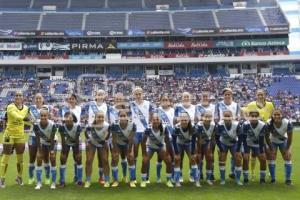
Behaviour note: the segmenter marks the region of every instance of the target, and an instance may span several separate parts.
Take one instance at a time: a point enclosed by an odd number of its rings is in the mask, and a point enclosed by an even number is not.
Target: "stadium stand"
[[[82,26],[83,15],[82,14],[68,13],[64,14],[60,14],[56,13],[57,14],[48,13],[43,16],[42,26],[41,24],[41,30],[55,30],[53,31],[62,30],[81,30]]]
[[[192,11],[188,12],[176,12],[172,15],[173,17],[174,27],[177,28],[216,28],[216,27],[212,12],[210,11]]]
[[[142,13],[133,13],[129,15],[129,29],[133,29],[142,30],[161,29],[170,30],[170,25],[169,16],[168,12],[144,12]]]
[[[100,13],[88,13],[90,14],[86,16],[86,25],[85,29],[88,30],[96,31],[105,30],[125,30],[125,19],[126,21],[125,15],[127,14],[123,13],[106,13],[108,14]]]
[[[0,29],[9,30],[13,30],[11,29],[18,30],[37,30],[38,23],[40,18],[41,13],[0,13]]]

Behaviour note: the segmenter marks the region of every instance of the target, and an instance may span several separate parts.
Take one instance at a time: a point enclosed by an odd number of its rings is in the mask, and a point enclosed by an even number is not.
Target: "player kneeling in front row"
[[[228,151],[230,151],[232,157],[234,157],[235,165],[235,174],[236,182],[238,185],[242,185],[241,181],[240,183],[241,169],[242,171],[241,162],[242,158],[240,152],[241,143],[242,143],[240,135],[240,125],[238,121],[233,120],[233,116],[231,111],[229,110],[225,110],[227,111],[223,111],[223,120],[218,123],[218,126],[216,134],[216,142],[219,149],[219,161],[220,179],[220,183],[221,185],[225,185],[225,173],[226,165],[225,167]]]
[[[118,170],[119,156],[121,156],[122,162],[121,161],[123,179],[126,183],[127,177],[126,179],[127,169],[127,159],[129,164],[130,182],[130,187],[136,187],[135,181],[136,179],[136,171],[133,151],[134,137],[136,130],[136,125],[132,122],[129,121],[128,112],[125,110],[120,110],[118,115],[119,121],[112,123],[110,130],[112,134],[113,147],[112,162],[112,173],[114,181],[111,187],[117,187],[119,183],[118,180]]]
[[[103,166],[104,178],[105,180],[104,187],[110,187],[109,167],[108,160],[109,148],[108,143],[109,135],[108,128],[109,130],[109,125],[105,120],[105,113],[101,111],[100,111],[96,113],[94,121],[90,127],[87,127],[86,133],[87,141],[87,147],[86,152],[87,150],[86,169],[86,177],[85,188],[89,188],[91,184],[91,181],[92,167],[95,154],[96,150],[100,156],[101,162]]]
[[[249,181],[249,173],[248,171],[249,167],[250,151],[254,157],[258,157],[260,164],[260,183],[265,183],[266,167],[266,157],[264,151],[264,140],[266,128],[266,124],[263,122],[259,120],[259,112],[256,110],[251,110],[249,113],[249,120],[245,121],[243,125],[242,131],[243,139],[244,152],[243,157],[243,168],[244,182],[246,185]]]
[[[166,166],[167,186],[169,187],[173,187],[173,185],[171,181],[172,175],[172,165],[171,158],[168,153],[167,150],[167,146],[170,146],[171,144],[169,140],[169,135],[168,130],[164,125],[163,127],[162,122],[157,113],[153,114],[153,115],[151,127],[148,127],[145,131],[144,136],[142,142],[142,151],[143,159],[142,163],[141,176],[142,180],[141,183],[141,187],[146,187],[147,183],[147,171],[149,163],[155,152],[157,152],[160,157],[165,162]]]
[[[275,166],[276,168],[275,162],[277,154],[278,149],[280,150],[283,160],[284,158],[285,164],[285,182],[287,185],[291,185],[291,174],[292,170],[291,153],[291,148],[293,131],[293,127],[291,123],[288,119],[282,117],[282,115],[281,110],[277,109],[273,111],[273,113],[272,117],[268,122],[268,127],[266,135],[266,139],[270,152],[270,160],[269,167],[271,178],[271,183],[275,183]]]
[[[56,186],[56,152],[56,146],[55,135],[57,131],[57,127],[53,122],[49,120],[49,113],[47,109],[42,109],[40,112],[40,119],[34,126],[34,131],[36,138],[38,151],[36,172],[37,182],[35,189],[40,189],[42,186],[42,162],[47,163],[49,163],[49,158],[50,156],[51,167],[50,172],[51,170],[51,180],[52,182],[50,188],[55,190]]]

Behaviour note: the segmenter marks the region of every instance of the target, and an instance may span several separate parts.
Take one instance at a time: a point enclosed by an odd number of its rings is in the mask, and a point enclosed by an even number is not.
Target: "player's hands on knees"
[[[266,156],[265,153],[261,153],[260,152],[259,157],[261,160],[266,160]]]
[[[291,160],[291,151],[288,149],[287,148],[284,152],[284,159],[287,160]]]

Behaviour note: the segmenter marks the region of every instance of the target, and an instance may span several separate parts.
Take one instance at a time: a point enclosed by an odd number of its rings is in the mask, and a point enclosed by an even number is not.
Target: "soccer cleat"
[[[157,183],[161,183],[161,179],[157,179],[156,181]]]
[[[35,190],[40,190],[42,186],[42,184],[41,183],[37,183],[36,188],[35,186]]]
[[[204,178],[203,174],[201,172],[200,176],[200,180],[203,180]]]
[[[141,181],[140,186],[140,187],[145,188],[147,184],[147,182],[145,181]]]
[[[235,179],[235,174],[234,173],[230,173],[229,176],[231,179]]]
[[[52,183],[50,187],[50,189],[56,189],[56,183]]]
[[[32,179],[28,179],[28,185],[33,185],[35,181],[34,178],[30,178]]]
[[[122,182],[127,183],[129,182],[127,177],[126,176],[122,178]]]
[[[109,188],[110,187],[110,183],[109,182],[105,182],[104,185],[105,188]]]
[[[285,183],[286,185],[291,186],[292,185],[292,181],[290,180],[286,180]]]
[[[136,184],[135,181],[130,181],[129,186],[132,188],[136,188]]]
[[[45,185],[50,185],[51,184],[51,180],[48,178],[46,178],[45,181]]]
[[[248,184],[249,183],[249,179],[244,179],[244,184]]]
[[[150,179],[146,180],[146,184],[150,184],[150,180],[148,180]]]
[[[195,184],[196,187],[202,187],[199,181],[196,181]]]
[[[276,182],[275,178],[274,180],[273,178],[270,182],[271,184],[275,184]]]
[[[73,179],[73,183],[77,184],[78,179],[77,176],[74,176]]]
[[[104,179],[102,178],[104,177],[100,177],[98,180],[98,182],[100,185],[104,185],[105,183]]]
[[[173,184],[170,180],[166,182],[167,187],[169,187],[170,188],[175,186]]]
[[[77,184],[78,187],[82,187],[83,185],[84,184],[80,181],[78,181]]]
[[[265,184],[265,182],[266,184],[265,179],[260,179],[260,184]]]
[[[58,185],[59,188],[62,188],[66,187],[65,183],[63,182]]]
[[[178,181],[175,185],[175,187],[181,187],[181,183],[179,182]]]
[[[213,186],[213,182],[210,180],[206,180],[207,184],[211,186],[212,184]]]
[[[86,181],[84,187],[85,188],[89,188],[91,186],[91,182],[90,181]]]
[[[243,186],[243,183],[240,181],[236,181],[236,184],[239,186]]]
[[[24,185],[23,181],[21,177],[17,177],[15,180],[16,184],[21,185],[19,186],[23,186]]]
[[[183,177],[180,177],[180,178],[179,182],[182,183],[184,182]]]
[[[0,188],[4,189],[5,187],[5,180],[4,179],[0,179]]]
[[[195,182],[194,177],[190,176],[189,179],[190,182],[193,183]]]
[[[225,185],[226,182],[224,181],[220,181],[220,185]]]
[[[112,183],[112,187],[118,187],[119,186],[119,182],[117,181],[115,181]]]

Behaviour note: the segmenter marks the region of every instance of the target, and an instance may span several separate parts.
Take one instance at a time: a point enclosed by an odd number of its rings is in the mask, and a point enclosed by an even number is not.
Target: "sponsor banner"
[[[192,33],[192,28],[176,28],[175,31],[175,33],[185,35],[190,35],[191,37]]]
[[[0,36],[11,36],[13,32],[13,30],[6,30],[0,29]]]
[[[17,42],[13,43],[0,43],[0,50],[3,51],[13,51],[22,50],[22,43],[20,42]]]
[[[70,44],[65,44],[55,43],[51,43],[45,42],[43,43],[38,43],[38,50],[43,51],[59,50],[65,51],[70,50]]]
[[[38,36],[65,36],[65,32],[63,31],[39,31],[38,34]]]
[[[268,27],[245,27],[245,32],[252,33],[257,33],[268,32],[269,31]]]
[[[225,48],[230,47],[234,47],[234,40],[221,40],[217,41],[214,41],[214,45],[212,46],[217,47],[224,47]]]
[[[230,33],[228,34],[233,33],[244,33],[245,31],[245,29],[243,28],[235,28],[231,27],[233,28],[219,28],[219,33],[223,34],[227,34]]]
[[[23,50],[39,50],[39,45],[37,44],[23,44]]]
[[[289,38],[276,38],[272,39],[261,39],[243,40],[235,40],[234,45],[236,47],[250,47],[267,46],[287,46],[289,44],[288,39]]]
[[[15,36],[36,36],[37,34],[37,32],[35,31],[13,31],[12,35],[13,34]]]
[[[213,42],[211,41],[197,41],[193,42],[189,41],[184,41],[182,42],[165,42],[165,48],[168,49],[195,49],[200,48],[198,49],[207,48],[212,48],[213,46]]]
[[[149,36],[164,35],[171,35],[171,30],[147,30],[146,32],[145,30],[145,35]]]
[[[122,43],[117,43],[117,48],[120,49],[163,49],[164,47],[164,42],[120,42]]]
[[[100,31],[85,31],[85,35],[88,36],[101,36],[102,35]]]
[[[130,36],[144,36],[145,35],[145,31],[141,30],[133,29],[132,30],[128,30],[127,35]]]
[[[289,32],[289,26],[287,25],[284,25],[280,26],[269,26],[268,28],[270,33],[271,32]]]
[[[79,30],[65,30],[65,35],[73,37],[83,36],[83,31]]]
[[[203,28],[205,29],[192,29],[192,35],[203,35],[210,34],[214,34],[218,31],[215,29],[207,29]]]
[[[123,31],[118,30],[120,31],[118,31],[112,30],[107,32],[109,33],[106,35],[111,36],[121,36],[125,35],[125,32]]]
[[[94,42],[92,43],[71,43],[70,48],[72,50],[100,50],[104,49],[104,45],[102,43],[98,42]]]

